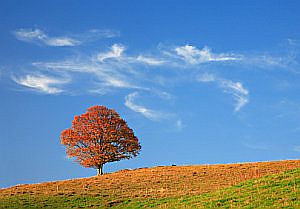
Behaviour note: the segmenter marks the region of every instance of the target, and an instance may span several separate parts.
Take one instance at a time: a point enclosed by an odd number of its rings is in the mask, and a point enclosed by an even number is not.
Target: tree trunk
[[[103,165],[100,165],[97,169],[97,174],[98,176],[103,175]]]

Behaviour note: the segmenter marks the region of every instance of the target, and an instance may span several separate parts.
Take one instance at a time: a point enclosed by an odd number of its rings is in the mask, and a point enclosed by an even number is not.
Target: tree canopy
[[[129,128],[127,124],[119,115],[115,110],[102,106],[94,106],[87,109],[87,112],[79,116],[75,116],[71,127],[63,131],[62,132],[60,137],[61,141],[66,147],[66,152],[69,157],[73,157],[78,162],[85,167],[89,167],[97,169],[99,175],[103,174],[102,168],[105,163],[117,161],[124,159],[129,159],[138,155],[141,147],[132,129]]]

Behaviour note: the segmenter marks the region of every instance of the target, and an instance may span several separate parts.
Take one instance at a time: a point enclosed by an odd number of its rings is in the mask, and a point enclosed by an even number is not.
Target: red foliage
[[[115,110],[107,108],[103,106],[94,106],[87,109],[87,112],[79,116],[75,116],[71,127],[61,132],[61,143],[66,146],[66,151],[69,157],[74,157],[82,166],[100,169],[102,175],[102,167],[105,163],[127,159],[137,156],[141,148],[140,144],[138,143],[138,139],[134,134],[133,130],[128,127],[127,124],[119,115]]]

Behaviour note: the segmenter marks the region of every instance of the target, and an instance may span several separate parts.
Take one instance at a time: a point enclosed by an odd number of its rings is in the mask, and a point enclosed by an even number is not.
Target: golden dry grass
[[[124,170],[113,173],[87,178],[43,183],[27,185],[20,185],[5,189],[0,190],[0,198],[10,197],[20,195],[41,196],[91,196],[100,197],[104,199],[112,199],[116,200],[134,198],[153,198],[178,197],[192,195],[200,195],[204,193],[210,192],[234,185],[246,180],[257,178],[267,175],[274,174],[300,167],[300,160],[289,160],[285,161],[234,164],[210,165],[188,166],[162,166],[151,168],[144,168],[132,170]]]

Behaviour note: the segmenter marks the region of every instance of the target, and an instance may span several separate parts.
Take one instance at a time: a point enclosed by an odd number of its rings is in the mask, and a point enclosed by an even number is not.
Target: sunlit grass
[[[167,198],[159,200],[148,201],[137,203],[128,204],[128,208],[137,208],[142,206],[149,208],[153,207],[166,208],[243,208],[300,208],[300,168],[282,173],[246,181],[234,186],[197,196],[189,196],[178,198]],[[124,204],[120,207],[127,208]]]
[[[218,207],[225,208],[236,208],[240,207],[249,208],[260,208],[264,207],[277,208],[300,208],[300,187],[300,160],[290,161],[224,165],[201,166],[176,166],[160,167],[139,169],[131,171],[127,170],[92,178],[78,179],[29,185],[23,185],[1,190],[0,191],[0,208],[107,208],[111,207],[118,208],[214,208]]]

